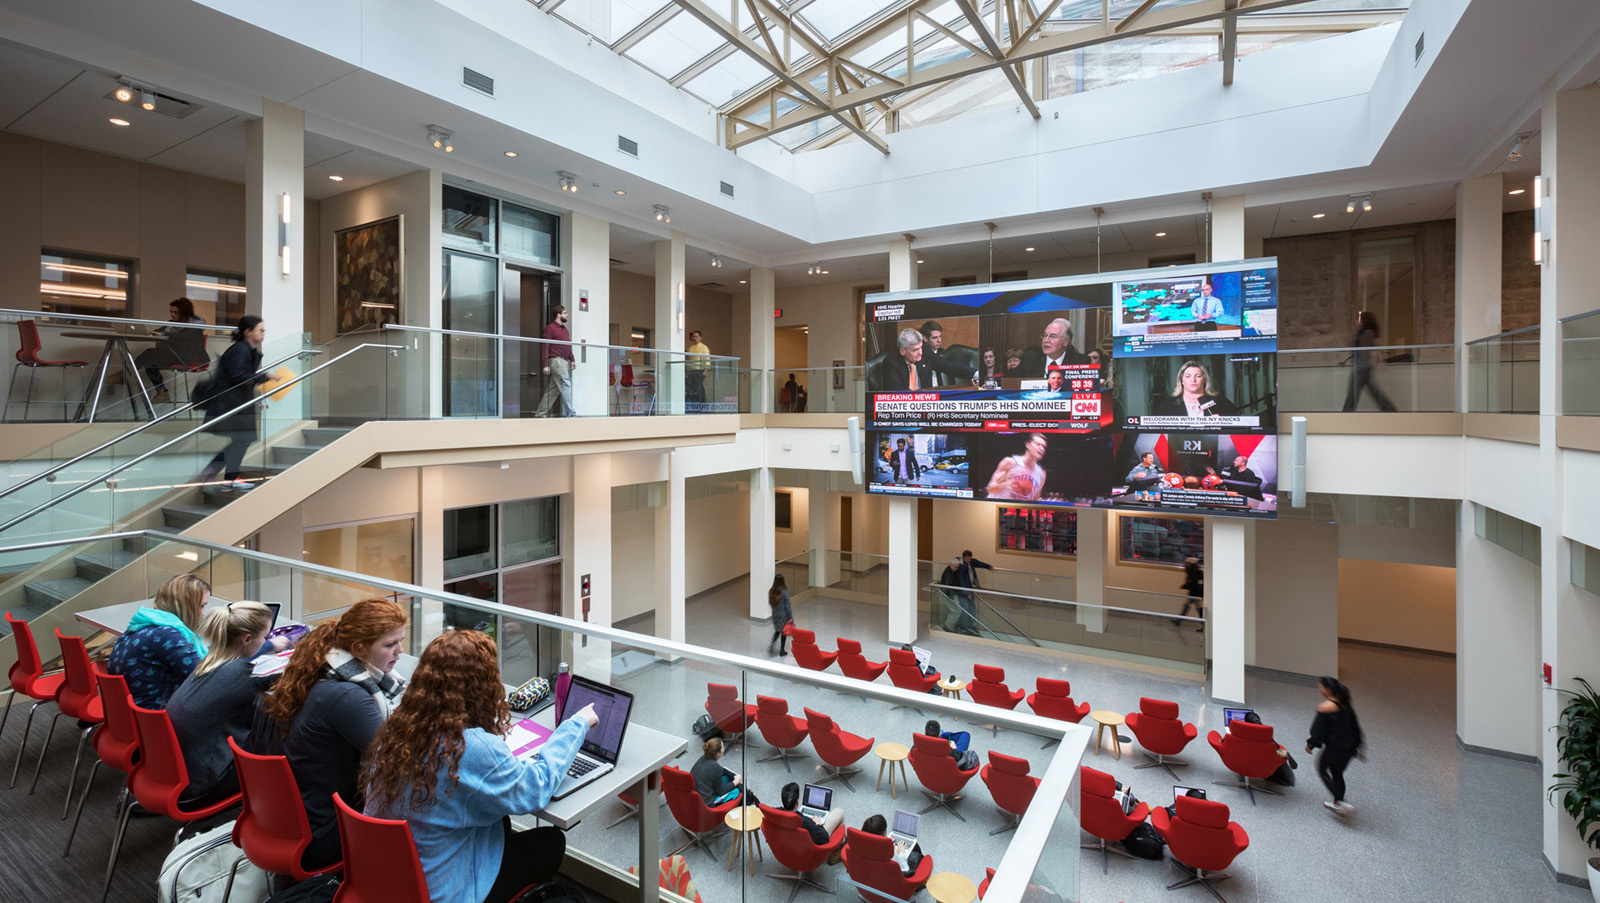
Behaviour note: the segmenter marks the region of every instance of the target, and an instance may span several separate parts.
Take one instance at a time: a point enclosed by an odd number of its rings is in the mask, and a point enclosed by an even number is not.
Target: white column
[[[751,402],[750,413],[760,413],[774,411],[776,388],[771,378],[775,363],[775,273],[770,268],[752,268],[749,279],[750,293],[750,355],[748,365],[751,372],[748,389]]]
[[[889,291],[894,292],[915,290],[918,286],[918,275],[916,257],[910,241],[902,238],[890,241],[889,262]]]
[[[269,343],[304,332],[305,206],[304,177],[304,112],[272,100],[262,99],[263,117],[246,123],[246,310],[266,320]],[[284,256],[280,253],[285,195],[288,209],[287,225],[288,273],[284,273]]]
[[[1214,198],[1212,202],[1211,247],[1211,261],[1232,261],[1244,259],[1246,255],[1244,204],[1244,197],[1239,195]]]
[[[655,242],[655,347],[664,352],[682,352],[685,347],[685,330],[681,326],[686,303],[685,233],[672,231],[670,239]],[[655,363],[658,410],[667,413],[683,414],[683,359],[681,355],[668,353],[657,357]]]
[[[1504,179],[1500,172],[1462,181],[1456,191],[1456,252],[1455,265],[1456,304],[1455,329],[1456,360],[1464,365],[1457,368],[1457,398],[1464,402],[1469,398],[1470,384],[1465,343],[1501,332],[1501,292]]]
[[[1105,601],[1105,575],[1107,540],[1109,524],[1112,519],[1108,511],[1101,509],[1078,508],[1074,510],[1077,516],[1077,567],[1075,579],[1075,601],[1088,605],[1103,605]],[[1078,607],[1076,620],[1090,632],[1104,632],[1106,619],[1104,609]]]
[[[837,547],[837,532],[836,519],[830,513],[837,510],[837,505],[832,503],[828,490],[829,474],[823,471],[813,471],[809,473],[808,494],[808,527],[809,583],[820,590],[836,582],[839,576],[837,557],[829,555],[828,551]]]
[[[418,468],[417,495],[418,566],[417,571],[419,585],[433,589],[443,589],[445,583],[443,557],[444,511],[447,506],[444,485],[445,468],[436,466]],[[422,604],[421,625],[413,625],[413,633],[419,639],[418,648],[443,631],[443,603],[425,600]]]
[[[600,626],[610,626],[613,621],[612,569],[612,458],[609,453],[572,456],[572,492],[570,498],[571,539],[568,545],[563,593],[563,612],[566,616]],[[570,661],[584,675],[609,675],[612,649],[609,641],[579,638],[572,646]],[[591,593],[587,617],[583,613],[582,580],[589,576]]]
[[[570,313],[569,324],[576,364],[573,378],[574,406],[580,416],[603,416],[608,412],[612,389],[609,379],[610,355],[603,347],[584,351],[580,343],[602,346],[609,342],[609,244],[609,223],[580,213],[569,213],[564,220],[566,239],[563,246],[563,303]],[[585,295],[587,299],[587,310],[582,309]]]
[[[918,537],[917,500],[913,498],[891,497],[888,501],[888,548],[889,570],[888,611],[888,641],[896,645],[914,642],[917,637],[917,580],[918,576],[917,555]]]
[[[770,615],[766,596],[775,575],[775,485],[771,469],[767,467],[752,468],[749,509],[750,515],[750,590],[749,613],[751,618],[764,618]],[[791,594],[796,590],[790,587]]]
[[[1206,603],[1208,616],[1212,665],[1211,698],[1222,701],[1245,702],[1245,637],[1244,620],[1247,606],[1253,605],[1254,581],[1254,551],[1255,523],[1241,518],[1219,517],[1208,519],[1206,565]]]
[[[686,542],[685,485],[683,471],[676,452],[668,453],[668,492],[663,504],[656,508],[655,533],[657,602],[655,623],[658,637],[683,642],[686,636],[685,611],[686,588],[685,559]]]

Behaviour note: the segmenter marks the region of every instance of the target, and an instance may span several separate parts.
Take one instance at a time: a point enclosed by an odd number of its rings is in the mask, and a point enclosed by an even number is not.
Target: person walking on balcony
[[[541,337],[545,340],[540,351],[543,374],[547,377],[543,396],[536,411],[536,416],[576,416],[572,402],[572,382],[571,373],[574,361],[571,349],[570,334],[567,324],[570,316],[566,307],[557,305],[551,322],[542,330]],[[560,407],[559,412],[551,413],[559,396]]]
[[[208,483],[221,471],[225,481],[223,489],[248,490],[254,485],[241,479],[242,464],[245,454],[258,433],[257,414],[259,405],[251,405],[241,410],[234,410],[250,403],[254,399],[256,385],[269,381],[270,375],[261,373],[262,355],[261,346],[264,340],[265,328],[261,317],[247,314],[239,319],[232,344],[220,357],[214,392],[203,403],[209,419],[205,430],[226,437],[228,445],[214,457],[200,477],[199,483]]]
[[[1394,412],[1397,408],[1374,380],[1373,371],[1378,361],[1378,352],[1366,350],[1378,345],[1379,327],[1375,315],[1369,311],[1360,311],[1357,316],[1357,329],[1352,339],[1352,377],[1351,386],[1343,407],[1344,412],[1356,411],[1363,388],[1370,392],[1382,412]]]
[[[702,334],[699,330],[693,330],[688,335],[690,343],[686,349],[687,354],[700,356],[687,358],[685,365],[685,395],[688,412],[702,411],[706,402],[705,383],[706,377],[711,365],[709,357],[711,349],[703,343]]]

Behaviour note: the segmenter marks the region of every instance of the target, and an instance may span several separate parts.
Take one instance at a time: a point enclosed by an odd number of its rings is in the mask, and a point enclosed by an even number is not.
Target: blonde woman
[[[239,788],[233,757],[227,742],[230,737],[247,749],[251,749],[250,735],[257,695],[271,686],[277,676],[255,677],[252,672],[254,658],[281,645],[281,641],[268,642],[266,638],[272,622],[270,609],[258,602],[244,601],[220,606],[205,614],[200,631],[210,650],[166,705],[191,779],[185,804],[206,805],[236,793]]]
[[[110,672],[126,678],[134,702],[143,708],[163,709],[171,695],[188,677],[208,651],[206,643],[196,634],[202,611],[210,597],[210,587],[203,579],[190,575],[181,575],[171,579],[157,591],[150,607],[140,607],[114,646],[109,661]]]

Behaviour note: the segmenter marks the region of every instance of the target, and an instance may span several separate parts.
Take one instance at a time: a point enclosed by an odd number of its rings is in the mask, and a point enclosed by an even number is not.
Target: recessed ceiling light
[[[1164,237],[1168,234],[1163,231],[1161,232],[1156,232],[1154,237]]]
[[[328,175],[329,180],[337,182],[342,182],[344,179],[344,177],[339,175]]]
[[[1524,194],[1526,189],[1517,188],[1519,189],[1513,189],[1508,192],[1509,195],[1519,195]]]
[[[743,279],[739,280],[739,284],[747,284],[748,280],[744,280]]]
[[[507,151],[503,152],[505,157],[513,158],[518,157],[519,153],[515,151]]]
[[[623,196],[627,194],[626,190],[619,189],[614,190],[614,194],[618,196]]]
[[[915,262],[918,264],[923,264],[925,261],[923,259],[919,259]]]
[[[1327,215],[1324,213],[1316,213],[1312,215],[1312,219],[1320,219],[1325,217]]]
[[[130,122],[124,119],[118,118],[112,118],[108,120],[113,125],[121,127],[126,127],[130,125]]]
[[[1034,252],[1036,248],[1032,247],[1025,247],[1025,252]]]

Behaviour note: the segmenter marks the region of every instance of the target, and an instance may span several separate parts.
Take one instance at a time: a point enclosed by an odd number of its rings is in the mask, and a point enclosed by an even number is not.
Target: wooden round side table
[[[942,872],[931,875],[926,886],[929,893],[937,903],[973,903],[977,898],[977,887],[970,879],[953,872]]]
[[[968,682],[959,680],[952,677],[944,677],[936,685],[940,690],[943,697],[960,700],[961,691],[966,687]],[[958,716],[951,715],[952,721],[959,721]]]
[[[897,766],[901,778],[909,792],[909,785],[905,770],[905,761],[909,755],[909,748],[903,744],[889,741],[877,744],[874,751],[881,761],[876,790],[880,791],[885,766],[888,765],[892,799],[897,799],[897,790],[895,776]]]
[[[1107,710],[1098,710],[1090,713],[1090,717],[1098,724],[1095,743],[1095,752],[1100,753],[1102,736],[1109,726],[1112,739],[1111,746],[1114,752],[1114,757],[1119,761],[1121,751],[1119,734],[1117,728],[1126,723],[1123,715]]]
[[[738,859],[741,848],[747,851],[750,875],[754,877],[757,858],[762,858],[761,843],[759,829],[764,818],[757,806],[747,806],[733,809],[725,815],[725,822],[734,833],[734,840],[730,850],[730,857],[726,871],[730,871]],[[748,835],[749,841],[744,840]]]

